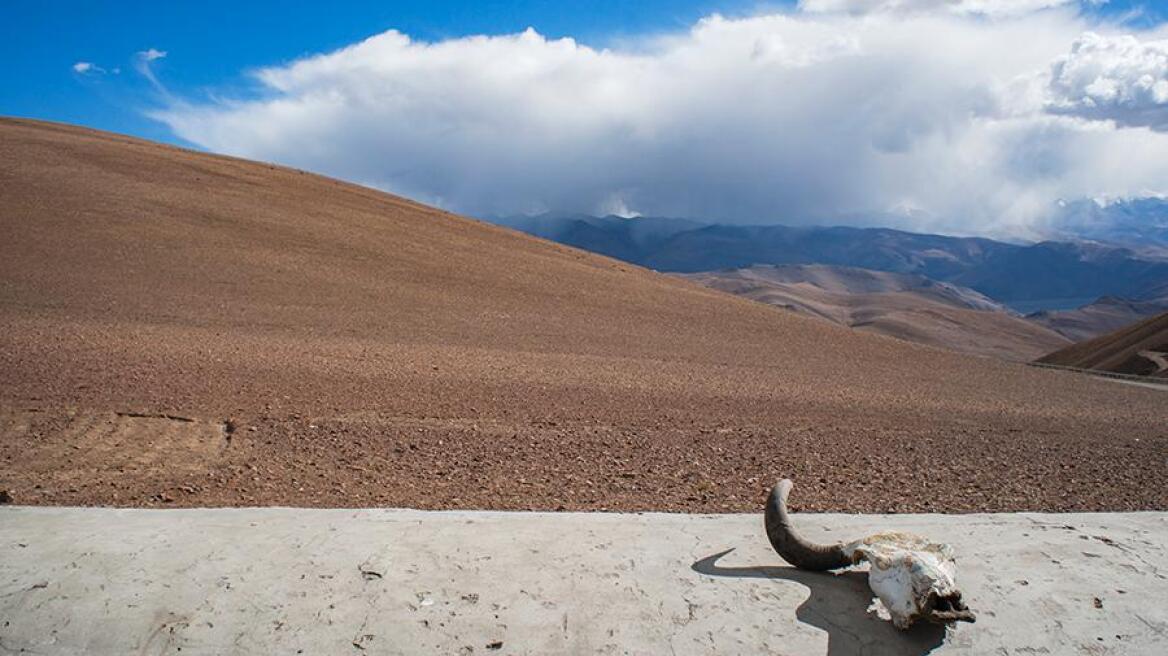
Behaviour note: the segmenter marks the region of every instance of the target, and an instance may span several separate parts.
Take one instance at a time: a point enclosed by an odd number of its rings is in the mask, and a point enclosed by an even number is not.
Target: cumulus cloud
[[[960,15],[978,15],[994,17],[1007,16],[1016,16],[1065,5],[1077,4],[1077,0],[800,0],[798,6],[805,12],[862,14],[879,13],[900,13],[945,12]],[[1096,0],[1093,4],[1099,4],[1107,0]]]
[[[1149,127],[1161,131],[1168,131],[1168,40],[1141,41],[1130,35],[1109,37],[1088,32],[1075,41],[1069,54],[1060,58],[1052,67],[1050,86],[1052,97],[1049,107],[1055,112],[1098,120],[1112,120],[1121,125]]]
[[[1005,3],[967,1],[917,4],[942,7],[935,11],[853,13],[803,10],[738,19],[708,17],[683,33],[638,39],[618,49],[594,49],[570,39],[549,39],[535,32],[420,42],[392,29],[340,50],[257,70],[258,92],[250,98],[175,101],[152,114],[182,138],[211,150],[308,168],[474,215],[571,211],[678,216],[746,222],[811,223],[861,216],[911,229],[1033,237],[1057,199],[1125,194],[1168,186],[1168,135],[1097,120],[1059,98],[1060,63],[1081,53],[1084,32],[1116,32],[1070,6],[989,19],[947,9]],[[1152,42],[1153,33],[1140,33],[1139,43]]]

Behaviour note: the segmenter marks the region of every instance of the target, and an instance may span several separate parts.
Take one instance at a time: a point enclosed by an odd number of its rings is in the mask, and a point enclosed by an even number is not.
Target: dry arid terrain
[[[1139,301],[1109,297],[1099,299],[1092,303],[1072,310],[1044,311],[1028,315],[1026,319],[1047,327],[1067,337],[1074,342],[1081,342],[1126,328],[1152,316],[1168,311],[1168,296]]]
[[[1072,342],[1052,329],[1029,321],[973,290],[932,280],[920,275],[825,265],[757,265],[747,268],[688,274],[684,277],[709,287],[860,330],[966,353],[1028,362]]]
[[[1038,362],[1062,366],[1168,379],[1168,311],[1158,315],[1108,334],[1073,345],[1043,357]]]
[[[777,476],[796,479],[800,509],[852,511],[1167,510],[1168,396],[1162,391],[965,355],[850,330],[608,259],[449,214],[376,191],[280,167],[202,154],[84,129],[20,120],[2,120],[0,135],[0,486],[21,504],[388,506],[464,508],[756,511]]]

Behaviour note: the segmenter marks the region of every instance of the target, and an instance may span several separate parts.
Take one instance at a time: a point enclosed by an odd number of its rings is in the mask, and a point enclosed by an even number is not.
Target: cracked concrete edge
[[[959,583],[979,615],[978,624],[939,631],[927,627],[903,634],[867,611],[871,596],[862,572],[825,575],[792,570],[770,550],[763,535],[761,515],[534,513],[357,509],[309,510],[282,508],[179,510],[145,510],[2,507],[0,522],[0,645],[49,653],[247,653],[258,652],[351,653],[661,653],[962,653],[1013,652],[1168,653],[1168,611],[1157,603],[1168,591],[1168,579],[1160,568],[1168,543],[1168,513],[948,515],[796,515],[795,522],[813,540],[848,539],[887,529],[916,532],[953,544],[958,554]]]

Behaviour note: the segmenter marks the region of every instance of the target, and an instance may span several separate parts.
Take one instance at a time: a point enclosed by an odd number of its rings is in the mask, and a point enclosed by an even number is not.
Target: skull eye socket
[[[951,597],[935,597],[934,599],[933,608],[939,611],[944,611],[959,610],[956,606],[960,606],[960,598],[958,595],[955,599]]]
[[[923,614],[927,620],[937,623],[947,623],[956,621],[975,622],[975,616],[961,600],[961,593],[955,593],[944,597],[931,594],[928,599]]]

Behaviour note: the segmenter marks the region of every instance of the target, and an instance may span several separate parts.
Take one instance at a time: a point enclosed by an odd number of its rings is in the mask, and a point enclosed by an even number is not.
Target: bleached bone
[[[888,611],[895,626],[903,630],[919,619],[935,623],[949,623],[959,621],[975,622],[975,614],[966,607],[955,583],[955,559],[950,545],[933,543],[920,536],[893,532],[881,533],[848,543],[821,545],[809,542],[794,531],[785,505],[793,483],[788,479],[782,479],[772,490],[765,509],[766,532],[773,547],[780,556],[797,568],[815,571],[838,569],[866,562],[870,564],[869,585]]]

